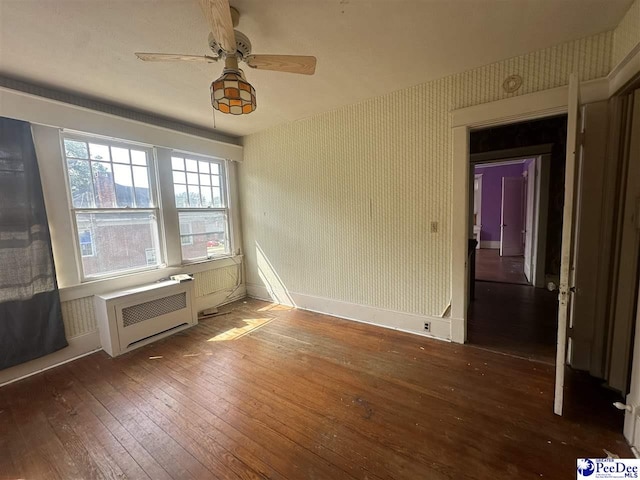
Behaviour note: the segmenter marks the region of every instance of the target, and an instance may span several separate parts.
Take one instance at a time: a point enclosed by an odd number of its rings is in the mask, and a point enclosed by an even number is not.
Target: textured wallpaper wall
[[[640,0],[635,0],[630,8],[614,31],[613,51],[612,62],[612,67],[621,61],[634,47],[640,43]]]
[[[439,316],[450,302],[450,264],[451,169],[452,143],[449,112],[454,109],[511,97],[502,88],[503,79],[512,74],[520,74],[524,82],[517,95],[566,85],[570,71],[577,71],[583,81],[606,75],[610,71],[613,31],[538,51],[402,90],[307,119],[279,126],[245,138],[245,160],[240,166],[242,220],[248,285],[266,285],[270,290],[287,291],[404,312]],[[431,233],[431,222],[437,222],[437,233]]]

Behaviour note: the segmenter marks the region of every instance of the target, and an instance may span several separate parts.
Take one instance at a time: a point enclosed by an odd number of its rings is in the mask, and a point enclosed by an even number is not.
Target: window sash
[[[161,235],[162,230],[160,213],[158,208],[116,208],[84,208],[82,209],[72,209],[72,221],[78,261],[78,268],[82,282],[108,278],[113,278],[124,275],[148,271],[166,267],[164,260],[164,251],[162,247],[163,243]],[[92,256],[86,256],[82,254],[82,248],[79,240],[78,215],[83,214],[94,214],[97,213],[111,213],[117,215],[121,215],[147,213],[154,216],[156,231],[157,246],[156,251],[156,264],[138,266],[129,268],[119,269],[115,271],[87,275],[84,269],[83,258],[91,257],[95,257],[100,254],[96,245],[97,239],[95,234],[92,230],[91,242],[92,246]]]
[[[67,190],[67,203],[71,213],[74,236],[77,268],[81,282],[105,278],[112,278],[133,273],[148,271],[164,267],[166,255],[164,248],[164,230],[160,208],[160,194],[157,183],[157,164],[153,147],[135,142],[127,142],[95,135],[88,135],[71,132],[62,132],[61,137],[61,152],[64,163],[65,178]],[[111,213],[119,215],[148,213],[154,217],[155,230],[153,234],[157,241],[156,256],[157,264],[131,267],[105,273],[88,275],[85,271],[84,260],[89,257],[84,254],[79,240],[78,219],[79,214]],[[136,205],[136,186],[133,167],[142,166],[133,162],[132,151],[145,151],[147,173],[149,206],[140,207],[136,206],[88,207],[75,207],[72,195],[71,182],[69,174],[69,160],[87,161],[92,170],[94,163],[102,163],[110,165],[112,173],[112,182],[115,190],[116,181],[113,167],[118,165],[128,167],[131,175],[134,199],[132,205]],[[88,145],[93,144],[106,145],[109,149],[109,157],[108,161],[92,159],[90,150],[86,158],[79,158],[75,156],[67,156],[67,151],[65,147],[65,140],[82,142]],[[113,161],[113,148],[129,149],[129,163],[122,163]],[[92,232],[92,257],[100,255],[98,251],[96,233]],[[92,178],[92,189],[95,196],[94,178]],[[93,169],[90,173],[93,177]]]
[[[204,235],[206,233],[199,233],[183,234],[179,232],[180,240],[180,256],[182,264],[196,263],[213,259],[227,257],[233,255],[233,223],[231,215],[229,188],[229,173],[226,160],[214,157],[209,157],[175,150],[171,152],[171,161],[169,168],[171,175],[172,192],[174,203],[176,198],[175,191],[176,185],[186,189],[188,202],[189,186],[196,187],[195,183],[189,183],[188,174],[196,175],[198,180],[197,186],[199,193],[201,186],[220,189],[220,196],[221,206],[190,206],[180,207],[175,204],[178,225],[181,213],[223,213],[225,217],[225,233],[228,244],[228,252],[214,257],[203,256],[191,258],[184,258],[184,247],[189,246],[182,243],[184,237],[193,239],[198,236]],[[200,174],[207,175],[212,179],[217,176],[219,180],[219,185],[201,185],[201,179]],[[180,173],[185,175],[184,182],[175,180],[175,173]],[[209,164],[208,171],[201,172],[201,161]],[[196,161],[195,168],[188,169],[187,160]],[[212,173],[211,163],[217,165],[218,173]],[[174,165],[174,158],[181,160],[178,165]]]

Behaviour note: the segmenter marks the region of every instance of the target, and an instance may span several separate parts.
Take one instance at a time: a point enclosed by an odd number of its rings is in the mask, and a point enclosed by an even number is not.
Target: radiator
[[[124,353],[197,324],[197,313],[193,307],[193,282],[166,281],[135,288],[94,296],[94,304],[102,348],[113,357]]]

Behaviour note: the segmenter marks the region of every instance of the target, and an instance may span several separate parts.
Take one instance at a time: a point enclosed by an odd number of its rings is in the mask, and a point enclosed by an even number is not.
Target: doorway
[[[470,344],[497,352],[542,362],[551,365],[555,364],[558,302],[558,294],[554,287],[560,272],[560,254],[562,238],[562,219],[567,122],[566,114],[548,118],[472,131],[470,135],[469,175],[473,175],[470,196],[474,204],[470,210],[469,227],[478,243],[475,252],[475,273],[473,295],[469,302],[467,321],[467,339]],[[551,182],[553,174],[560,180]]]

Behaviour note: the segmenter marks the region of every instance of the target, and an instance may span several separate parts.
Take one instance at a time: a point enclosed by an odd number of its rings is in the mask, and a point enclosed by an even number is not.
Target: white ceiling
[[[281,0],[230,0],[242,14],[238,29],[250,37],[254,53],[314,55],[319,59],[315,76],[308,76],[244,69],[247,77],[257,90],[258,109],[247,116],[215,115],[219,132],[240,136],[365,99],[492,62],[613,28],[625,13],[633,0]],[[160,115],[207,128],[213,127],[208,85],[221,73],[221,64],[145,63],[135,58],[133,51],[206,54],[208,30],[196,0],[0,0],[0,73]]]

